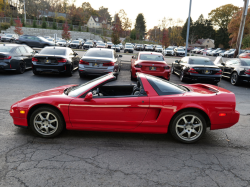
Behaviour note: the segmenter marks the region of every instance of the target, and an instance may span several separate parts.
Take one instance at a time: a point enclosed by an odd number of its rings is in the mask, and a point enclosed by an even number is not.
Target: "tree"
[[[134,28],[130,33],[130,37],[132,40],[136,40],[136,30]]]
[[[71,20],[70,29],[71,30],[73,30],[73,22]]]
[[[53,29],[57,29],[57,24],[54,18],[53,20]]]
[[[225,48],[229,48],[229,35],[227,29],[220,28],[220,29],[216,31],[215,40],[215,47]]]
[[[193,41],[194,39],[194,31],[193,29],[194,27],[192,18],[190,18],[190,25],[189,36],[189,40],[188,42],[192,44],[193,43],[196,41]],[[187,30],[188,24],[188,19],[187,19],[183,27],[181,34],[182,38],[186,41]]]
[[[167,29],[163,29],[163,36],[161,44],[162,42],[162,46],[167,47],[170,45],[169,34]]]
[[[10,25],[13,26],[14,22],[12,16],[11,14],[11,16]]]
[[[114,22],[112,32],[113,30],[111,37],[112,43],[116,45],[120,43],[120,39],[119,37],[121,30],[121,24],[118,14],[115,15],[115,20]]]
[[[117,15],[119,14],[115,14],[114,20],[113,23],[113,27],[116,27],[116,30],[118,33],[120,37],[122,33],[122,25],[120,19],[121,18]]]
[[[204,17],[202,13],[194,24],[192,29],[195,34],[198,40],[199,39],[206,38],[210,38],[214,39],[215,35],[215,32],[212,25],[211,20],[204,19]]]
[[[141,13],[139,13],[136,19],[135,28],[135,29],[137,32],[139,36],[140,41],[143,37],[144,39],[146,28],[146,22],[144,18],[144,15]]]
[[[78,31],[81,32],[81,23],[79,21]]]
[[[102,6],[101,6],[98,11],[99,16],[105,19],[107,19],[107,23],[110,24],[111,24],[112,17],[111,16],[108,10],[108,8],[106,8]]]
[[[244,49],[249,48],[250,48],[250,35],[248,35],[244,37],[242,41],[243,47]]]
[[[127,16],[126,12],[122,9],[121,9],[118,14],[121,21],[122,29],[122,30],[126,31],[130,29],[132,24],[131,21]]]
[[[37,28],[37,23],[36,19],[33,19],[33,28]]]
[[[25,23],[24,14],[22,17],[22,26],[25,27]]]
[[[15,27],[14,32],[19,35],[22,35],[23,33],[22,28],[22,24],[20,19],[19,18],[18,16],[17,19],[15,21],[16,26]]]
[[[69,40],[71,37],[71,35],[69,31],[69,27],[67,21],[63,24],[62,38],[66,40]]]
[[[45,17],[43,17],[42,20],[42,26],[40,27],[44,28],[47,28],[47,24],[45,20]]]
[[[213,10],[208,14],[213,24],[214,25],[224,29],[224,30],[227,29],[228,25],[230,22],[234,14],[239,11],[239,7],[235,6],[231,4],[226,4],[228,5],[224,5]]]

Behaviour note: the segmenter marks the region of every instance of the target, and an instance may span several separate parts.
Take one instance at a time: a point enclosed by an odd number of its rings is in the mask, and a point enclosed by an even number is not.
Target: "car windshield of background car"
[[[109,58],[113,58],[112,51],[110,48],[111,51],[107,50],[103,51],[105,50],[90,50],[86,52],[84,56],[89,57],[98,57]]]
[[[214,65],[214,64],[210,59],[206,58],[190,58],[189,64],[205,65]]]
[[[6,35],[6,37],[12,37],[12,35]]]
[[[58,42],[66,42],[66,40],[61,40]]]
[[[39,39],[43,41],[47,42],[50,41],[42,37],[38,37]]]
[[[65,49],[60,49],[48,48],[44,48],[44,50],[43,48],[39,54],[50,55],[65,55],[66,51]]]
[[[140,60],[144,60],[157,61],[164,61],[164,59],[162,55],[158,55],[146,54],[141,54],[140,56]]]
[[[105,46],[105,44],[104,43],[100,43],[97,45],[101,46]]]
[[[4,45],[0,46],[0,52],[10,52],[13,48],[14,47],[6,46],[2,46]]]
[[[124,48],[133,48],[132,45],[128,45]]]
[[[92,44],[92,42],[87,42],[84,44]]]
[[[75,40],[77,41],[73,41],[72,43],[79,43],[79,40]]]
[[[173,48],[168,48],[165,50],[173,50]]]
[[[184,51],[184,49],[179,49],[176,51]]]
[[[241,59],[242,64],[241,62],[242,66],[250,66],[250,59]]]

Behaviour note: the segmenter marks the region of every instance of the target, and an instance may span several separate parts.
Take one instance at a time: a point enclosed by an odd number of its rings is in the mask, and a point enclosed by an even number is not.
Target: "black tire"
[[[16,69],[17,73],[22,74],[25,72],[26,68],[25,62],[20,62],[17,70]]]
[[[180,76],[180,80],[181,82],[185,82],[185,80],[186,80],[184,76],[184,72],[182,71],[181,71]]]
[[[35,75],[39,75],[41,73],[39,72],[34,69],[33,70],[33,74]]]
[[[137,79],[133,77],[131,72],[131,80],[135,80]]]
[[[84,78],[88,76],[87,75],[82,73],[79,73],[80,78]]]
[[[71,77],[73,73],[73,66],[71,64],[68,69],[67,67],[66,74],[67,76]]]
[[[231,75],[230,80],[231,84],[235,86],[240,85],[240,79],[237,72],[233,72]]]
[[[204,134],[205,134],[207,125],[206,122],[205,118],[199,112],[192,110],[188,110],[190,111],[184,111],[175,116],[171,121],[169,128],[170,131],[172,136],[177,140],[181,142],[189,144],[192,143],[196,142],[201,139]],[[185,118],[186,122],[184,120]]]
[[[52,138],[58,136],[63,130],[65,126],[65,122],[63,117],[61,113],[54,109],[49,107],[41,107],[37,109],[31,114],[31,116],[29,120],[29,125],[33,132],[37,135],[44,138]],[[42,120],[39,114],[40,114],[43,118]],[[52,122],[50,121],[55,120],[57,121]],[[40,123],[35,123],[35,121],[37,121]],[[46,115],[50,114],[49,115],[49,116]],[[47,117],[48,119],[45,118]],[[47,131],[45,130],[48,129]]]
[[[172,63],[171,72],[171,74],[175,74],[174,68]]]

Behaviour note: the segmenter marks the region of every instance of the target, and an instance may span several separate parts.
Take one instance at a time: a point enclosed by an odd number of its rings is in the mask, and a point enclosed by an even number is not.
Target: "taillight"
[[[32,61],[37,62],[38,62],[38,59],[34,57],[33,56]]]
[[[11,59],[13,57],[10,56],[6,56],[8,57],[4,57],[4,59]]]
[[[116,64],[113,62],[109,62],[107,63],[103,63],[103,66],[114,66]]]
[[[170,69],[170,67],[168,66],[163,67],[166,69]]]
[[[250,75],[250,69],[245,69],[245,74]]]
[[[191,68],[187,71],[190,73],[193,73],[198,74],[198,72],[195,72],[197,71],[193,68]]]
[[[61,58],[62,59],[57,59],[57,62],[60,63],[66,63],[67,61],[67,59]]]
[[[222,74],[222,70],[221,70],[214,75],[221,75]]]
[[[143,66],[139,64],[136,64],[135,67],[137,68],[141,68]]]
[[[79,64],[89,65],[89,62],[88,62],[81,60],[80,59]]]

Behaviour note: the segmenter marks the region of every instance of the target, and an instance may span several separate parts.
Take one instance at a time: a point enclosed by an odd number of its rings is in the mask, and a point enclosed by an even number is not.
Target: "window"
[[[23,46],[21,47],[19,47],[19,49],[21,53],[22,54],[26,54],[27,52]]]
[[[108,50],[88,50],[85,54],[84,56],[91,57],[100,57],[109,58],[113,58],[113,54],[112,51]]]
[[[162,55],[158,55],[146,54],[141,54],[140,56],[140,60],[147,60],[160,61],[164,61],[163,56]]]
[[[18,47],[15,51],[17,54],[21,54],[21,53],[20,51]]]
[[[55,55],[65,55],[66,51],[66,50],[62,48],[63,49],[58,48],[54,48],[48,47],[50,48],[43,48],[39,54]]]
[[[29,53],[33,53],[33,49],[29,48],[31,47],[25,46],[24,46],[27,52]]]

